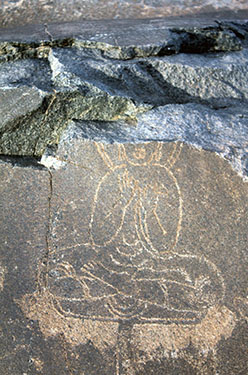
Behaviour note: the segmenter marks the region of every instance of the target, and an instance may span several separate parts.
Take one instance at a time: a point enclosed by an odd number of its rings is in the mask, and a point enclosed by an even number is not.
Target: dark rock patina
[[[1,148],[0,165],[0,223],[1,252],[0,257],[0,373],[7,375],[39,374],[136,375],[159,374],[245,374],[247,370],[247,265],[248,186],[247,182],[248,100],[247,81],[247,20],[201,21],[140,20],[133,24],[129,21],[93,22],[25,28],[18,31],[2,31],[0,35],[1,62],[0,67],[1,97],[0,108]]]

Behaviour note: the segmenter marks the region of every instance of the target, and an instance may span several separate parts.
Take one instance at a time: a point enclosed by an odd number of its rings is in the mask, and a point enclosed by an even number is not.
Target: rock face
[[[1,60],[0,71],[1,93],[1,130],[0,153],[7,155],[18,155],[41,156],[45,151],[47,146],[56,146],[70,121],[98,121],[99,126],[120,128],[119,132],[132,132],[132,140],[147,139],[172,140],[180,140],[222,153],[231,159],[236,169],[242,173],[246,170],[245,152],[247,125],[247,111],[248,53],[246,48],[248,29],[246,21],[234,22],[221,22],[217,25],[206,26],[199,20],[194,27],[178,21],[178,25],[171,26],[167,21],[156,21],[139,21],[136,26],[127,21],[102,24],[102,34],[89,32],[89,24],[65,25],[62,31],[60,26],[52,26],[44,30],[44,34],[39,35],[40,29],[23,30],[19,35],[14,37],[13,33],[3,32],[0,38]],[[156,128],[154,132],[144,131],[144,123],[151,127],[151,120]],[[216,129],[220,135],[216,135]]]
[[[0,372],[7,375],[30,374],[108,374],[113,375],[179,374],[245,374],[247,366],[247,203],[247,144],[248,138],[247,43],[248,27],[246,21],[220,21],[216,24],[195,19],[193,24],[186,20],[173,24],[165,20],[148,20],[132,24],[128,21],[56,25],[11,31],[3,31],[0,36],[1,128],[0,186],[1,200],[0,306],[1,339],[0,344]]]
[[[197,0],[193,1],[183,0],[177,0],[173,2],[169,0],[72,0],[68,1],[64,0],[33,0],[31,4],[29,0],[1,0],[0,5],[0,24],[4,27],[18,26],[28,24],[45,23],[49,22],[78,21],[87,19],[129,19],[166,17],[188,15],[192,16],[211,12],[219,15],[221,14],[226,16],[228,12],[235,11],[235,16],[243,14],[241,12],[248,9],[246,1],[230,0]]]

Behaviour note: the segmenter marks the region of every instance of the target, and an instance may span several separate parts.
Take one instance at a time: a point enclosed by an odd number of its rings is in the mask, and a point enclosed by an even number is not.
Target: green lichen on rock
[[[41,156],[48,145],[58,144],[61,136],[68,123],[69,119],[75,118],[76,119],[112,121],[120,119],[133,119],[139,111],[142,112],[142,109],[139,110],[131,101],[124,98],[116,98],[106,95],[90,96],[86,97],[78,92],[69,92],[67,93],[56,93],[46,96],[38,110],[34,110],[24,116],[16,118],[15,122],[9,123],[7,125],[1,139],[0,153],[4,154]]]
[[[69,26],[68,32],[62,30],[61,26],[53,26],[40,36],[38,31],[33,37],[22,31],[16,36],[12,33],[0,36],[0,153],[6,155],[22,155],[42,156],[47,146],[57,145],[70,120],[83,121],[123,121],[126,127],[134,126],[137,122],[137,115],[160,106],[191,103],[202,104],[215,109],[242,104],[247,105],[248,97],[247,85],[248,79],[248,53],[246,47],[248,27],[246,22],[237,23],[225,23],[213,26],[191,26],[192,20],[187,27],[178,25],[172,27],[160,20],[155,22],[146,21],[125,29],[125,23],[106,25],[102,24],[103,32],[82,31],[78,24]]]

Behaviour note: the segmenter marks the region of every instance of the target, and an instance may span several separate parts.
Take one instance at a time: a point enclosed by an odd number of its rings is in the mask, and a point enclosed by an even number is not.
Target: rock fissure
[[[48,282],[49,260],[51,248],[51,229],[52,213],[52,209],[53,187],[53,176],[51,171],[48,167],[47,169],[49,176],[49,194],[47,198],[48,205],[48,209],[47,226],[45,238],[46,249],[42,258],[39,265],[38,280],[37,284],[40,288],[41,284],[46,290],[48,283]],[[38,292],[42,292],[41,290]]]

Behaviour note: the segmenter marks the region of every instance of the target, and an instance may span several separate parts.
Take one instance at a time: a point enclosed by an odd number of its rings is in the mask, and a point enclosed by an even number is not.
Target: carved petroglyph
[[[132,218],[132,221],[128,223],[128,229],[133,231],[133,237],[135,241],[140,241],[146,245],[152,252],[158,252],[156,239],[151,236],[156,232],[156,237],[161,235],[162,237],[159,242],[163,248],[159,252],[171,252],[175,246],[177,242],[181,226],[182,214],[182,200],[179,186],[176,179],[170,170],[166,166],[159,163],[162,156],[162,144],[157,144],[154,148],[146,149],[144,145],[140,146],[133,146],[129,145],[129,154],[123,144],[118,146],[118,153],[120,164],[115,166],[105,151],[103,145],[97,145],[98,151],[109,170],[103,177],[97,187],[93,207],[90,225],[90,229],[92,244],[99,247],[108,245],[113,242],[120,233],[125,233],[125,218]],[[99,239],[99,229],[101,232],[103,227],[107,229],[103,233],[106,238]],[[175,157],[173,149],[173,153],[167,164],[171,166]],[[165,223],[165,218],[160,214],[165,211],[169,211]],[[151,181],[151,174],[155,178]],[[112,194],[109,194],[110,187]],[[109,195],[107,202],[106,195]],[[109,223],[111,228],[107,227]],[[175,220],[171,219],[175,216]],[[118,241],[121,243],[122,239]]]
[[[183,200],[178,181],[172,169],[180,155],[182,144],[174,144],[173,149],[169,156],[164,154],[163,144],[157,142],[137,145],[126,144],[111,146],[115,150],[111,153],[106,145],[95,143],[96,154],[102,162],[102,174],[97,178],[91,180],[93,192],[89,205],[91,209],[87,230],[83,229],[81,241],[65,247],[60,246],[59,239],[54,240],[59,226],[60,215],[55,215],[50,227],[51,237],[48,242],[49,252],[46,285],[40,277],[38,291],[32,295],[26,295],[21,302],[22,308],[28,318],[38,320],[41,331],[47,337],[63,334],[67,342],[74,346],[91,340],[99,350],[104,351],[111,347],[115,347],[117,351],[121,334],[119,327],[123,324],[130,324],[131,344],[148,360],[170,352],[182,357],[185,349],[191,344],[199,351],[206,352],[213,351],[220,339],[231,335],[236,321],[236,315],[224,306],[225,288],[224,280],[218,267],[205,256],[196,255],[194,251],[179,251],[178,242],[182,226]],[[122,365],[116,361],[116,374]]]
[[[196,321],[206,313],[206,309],[220,301],[224,294],[223,280],[215,265],[203,257],[187,254],[178,254],[175,250],[181,228],[182,216],[182,198],[177,180],[170,169],[178,158],[182,145],[175,144],[172,154],[163,162],[163,147],[161,143],[118,146],[118,159],[115,163],[108,154],[103,144],[94,144],[108,170],[97,184],[93,201],[92,212],[89,225],[90,242],[78,244],[72,249],[57,249],[50,260],[49,286],[51,292],[64,315],[85,318],[102,318],[113,321],[134,318],[149,322]],[[67,260],[72,253],[77,253],[77,268]],[[83,262],[84,254],[91,253],[90,261]],[[65,286],[70,289],[70,293],[65,290]]]

